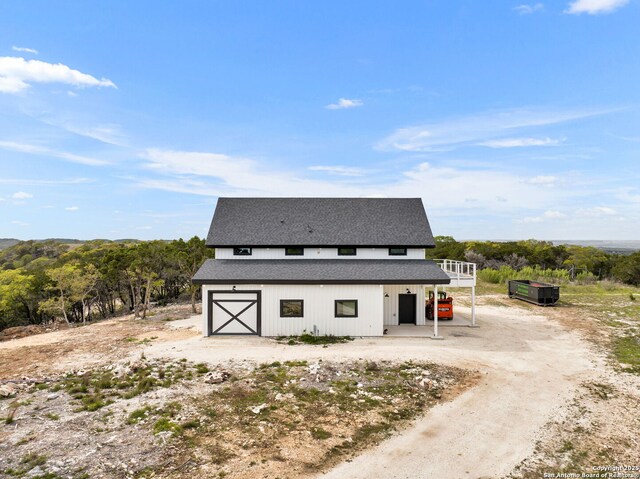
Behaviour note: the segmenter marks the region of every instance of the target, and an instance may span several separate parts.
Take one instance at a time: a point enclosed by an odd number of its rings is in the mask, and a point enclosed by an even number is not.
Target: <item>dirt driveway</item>
[[[357,340],[351,343],[327,347],[277,344],[274,340],[251,337],[202,338],[193,336],[183,340],[153,344],[144,350],[147,357],[185,357],[193,361],[217,364],[229,362],[263,362],[301,359],[314,360],[321,359],[337,361],[355,359],[400,360],[427,360],[480,371],[485,377],[478,385],[462,394],[451,402],[435,408],[413,426],[350,462],[344,463],[321,477],[325,478],[419,478],[434,477],[465,478],[500,477],[509,473],[521,461],[532,454],[536,440],[540,438],[546,423],[561,412],[574,396],[580,383],[593,374],[596,367],[588,345],[574,333],[564,330],[555,322],[524,308],[483,306],[478,318],[479,329],[442,327],[443,341],[434,341],[424,338],[390,337]],[[197,327],[197,318],[173,323],[174,327]]]

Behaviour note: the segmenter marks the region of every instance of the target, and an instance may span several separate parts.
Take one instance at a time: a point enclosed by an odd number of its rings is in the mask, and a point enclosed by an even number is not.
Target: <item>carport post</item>
[[[472,322],[470,326],[471,327],[477,327],[475,319],[475,286],[472,286],[471,291],[471,299],[472,303],[471,308],[471,316]]]
[[[433,310],[434,320],[434,334],[431,339],[443,339],[443,337],[438,335],[438,286],[434,284],[434,306]]]

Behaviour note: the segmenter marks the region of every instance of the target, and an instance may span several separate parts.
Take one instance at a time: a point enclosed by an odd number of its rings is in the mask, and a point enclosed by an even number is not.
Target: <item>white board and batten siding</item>
[[[411,294],[416,294],[416,325],[426,325],[425,306],[426,292],[425,285],[384,285],[384,326],[399,325],[399,294],[406,294],[408,289]]]
[[[407,248],[407,255],[389,255],[389,248],[357,248],[357,255],[338,255],[337,248],[333,247],[311,248],[304,248],[304,255],[286,255],[284,248],[275,248],[252,248],[252,255],[233,255],[233,248],[215,248],[215,259],[248,259],[252,260],[267,259],[352,259],[390,259],[394,260],[411,259],[425,259],[425,248]]]
[[[213,333],[209,328],[209,291],[230,291],[226,293],[214,293],[215,298],[242,298],[252,296],[241,291],[260,291],[261,309],[261,336],[279,336],[300,335],[305,331],[311,333],[315,330],[320,335],[353,336],[381,336],[383,332],[384,287],[380,285],[262,285],[258,284],[250,285],[235,285],[237,292],[231,292],[233,285],[203,285],[202,290],[203,298],[207,298],[203,303],[203,330],[207,335]],[[304,317],[280,317],[280,301],[283,299],[304,301]],[[335,300],[358,300],[358,317],[335,317]],[[229,314],[214,306],[213,310],[214,324],[221,325],[229,318]],[[238,303],[237,309],[230,312],[237,313],[242,303]],[[235,325],[240,333],[243,327]],[[249,319],[254,318],[251,312]]]

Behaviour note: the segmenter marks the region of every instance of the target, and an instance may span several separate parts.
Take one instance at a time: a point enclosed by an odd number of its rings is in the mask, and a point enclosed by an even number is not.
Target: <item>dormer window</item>
[[[289,247],[285,248],[285,255],[288,256],[303,256],[304,254],[304,248],[300,247]]]
[[[357,253],[357,249],[354,247],[345,247],[341,248],[338,248],[338,255],[341,256],[355,256]]]
[[[234,256],[248,256],[252,255],[252,248],[248,247],[234,247],[233,252]]]
[[[389,248],[389,255],[392,256],[406,256],[407,254],[407,248]]]

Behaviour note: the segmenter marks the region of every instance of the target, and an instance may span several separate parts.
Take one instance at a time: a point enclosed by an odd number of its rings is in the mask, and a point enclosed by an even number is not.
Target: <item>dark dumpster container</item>
[[[508,282],[509,294],[509,298],[516,298],[539,305],[544,306],[554,305],[559,299],[559,287],[551,284],[527,280],[511,280]]]

